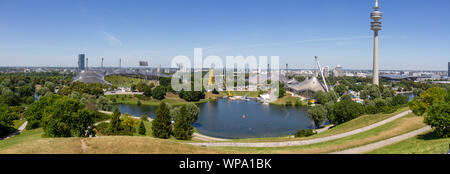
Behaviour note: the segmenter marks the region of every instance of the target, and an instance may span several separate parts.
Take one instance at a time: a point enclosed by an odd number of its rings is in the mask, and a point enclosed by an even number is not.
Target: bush
[[[293,135],[296,137],[306,137],[311,136],[315,134],[317,134],[311,129],[305,130],[303,129],[298,131]]]
[[[148,121],[148,118],[150,118],[146,115],[142,115],[141,118],[142,121]]]
[[[138,128],[138,133],[141,135],[146,135],[146,129],[143,121],[140,121],[139,130]]]
[[[327,118],[327,112],[326,108],[322,105],[317,105],[313,107],[310,107],[308,110],[308,115],[311,120],[313,120],[316,127],[317,128],[319,128],[321,124],[323,124]]]
[[[1,137],[5,136],[14,131],[13,125],[14,127],[13,120],[14,120],[18,118],[10,108],[6,105],[0,105],[0,137]]]

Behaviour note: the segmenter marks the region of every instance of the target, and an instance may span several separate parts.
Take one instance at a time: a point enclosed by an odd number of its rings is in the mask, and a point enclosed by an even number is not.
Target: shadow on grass
[[[430,133],[420,135],[419,134],[418,139],[425,140],[433,140],[440,139],[443,137],[439,137],[436,133],[432,132],[428,132]]]

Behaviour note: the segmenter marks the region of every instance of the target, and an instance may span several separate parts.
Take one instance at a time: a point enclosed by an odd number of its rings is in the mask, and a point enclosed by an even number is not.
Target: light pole
[[[373,21],[371,23],[371,30],[375,31],[374,32],[374,44],[373,63],[373,84],[378,85],[379,85],[379,78],[378,59],[378,31],[382,29],[381,21],[380,21],[382,18],[382,12],[379,11],[379,9],[378,0],[376,0],[375,3],[374,10],[371,14],[371,19],[373,19]]]

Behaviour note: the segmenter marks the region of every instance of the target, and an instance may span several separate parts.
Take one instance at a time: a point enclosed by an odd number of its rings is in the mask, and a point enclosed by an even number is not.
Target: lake
[[[216,101],[211,101],[197,105],[200,109],[200,113],[197,121],[194,125],[198,131],[202,134],[215,137],[224,138],[252,138],[275,137],[290,135],[301,129],[308,129],[313,128],[313,123],[307,116],[307,107],[289,107],[261,104],[254,100],[247,101],[243,101],[223,99],[219,99]],[[147,115],[153,119],[155,116],[156,106],[152,106],[125,104],[118,104],[117,106],[121,111],[123,113],[127,113],[131,115],[138,116]]]

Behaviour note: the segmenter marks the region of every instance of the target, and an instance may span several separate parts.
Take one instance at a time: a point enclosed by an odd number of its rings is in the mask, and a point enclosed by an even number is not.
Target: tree
[[[55,86],[56,87],[54,83],[49,81],[45,82],[45,85],[44,86],[50,90],[52,92],[56,91],[55,90]]]
[[[317,128],[318,128],[324,123],[327,118],[327,112],[326,108],[322,105],[317,105],[308,109],[308,115],[311,120],[313,120],[316,127]]]
[[[111,116],[110,123],[108,129],[111,134],[118,134],[121,130],[121,125],[120,127],[121,119],[120,120],[121,113],[118,107],[115,107],[115,108],[112,115]]]
[[[200,110],[197,106],[197,105],[190,103],[189,103],[185,105],[184,106],[186,110],[186,112],[188,124],[192,124],[196,122],[198,118],[199,112],[200,114]]]
[[[145,84],[142,90],[143,94],[143,95],[147,97],[151,97],[152,95],[152,90],[150,86],[146,85]]]
[[[285,87],[284,89],[284,84],[283,83],[279,83],[279,98],[281,98],[285,96],[286,94]]]
[[[29,85],[25,85],[20,87],[19,86],[18,93],[21,98],[32,96],[33,96],[34,92],[33,88]]]
[[[165,89],[161,86],[156,86],[158,87],[154,87],[156,88],[152,90],[152,94],[153,98],[158,99],[156,100],[161,100],[165,98],[166,92],[165,94]]]
[[[68,137],[75,136],[84,137],[95,134],[92,130],[93,120],[94,116],[87,110],[85,105],[79,101],[70,98],[66,96],[59,99],[55,101],[53,105],[49,106],[45,111],[42,119],[43,123],[43,128],[45,133],[44,136],[49,137]]]
[[[37,91],[37,94],[40,96],[44,96],[46,93],[50,92],[50,89],[46,87],[41,87],[43,88],[39,88]]]
[[[0,137],[2,137],[7,135],[14,129],[12,128],[14,125],[13,120],[17,119],[17,117],[11,110],[7,105],[0,105]]]
[[[190,123],[190,119],[186,108],[185,106],[182,106],[179,113],[175,118],[174,132],[173,133],[175,138],[179,140],[188,140],[192,138],[193,131],[193,127]]]
[[[424,122],[434,128],[434,132],[439,136],[445,138],[450,137],[450,102],[445,102],[447,103],[438,103],[433,105],[428,109],[427,114],[424,118]]]
[[[97,100],[96,102],[97,104],[98,109],[106,111],[110,111],[112,107],[109,100],[104,96],[100,96]]]
[[[356,118],[362,114],[364,110],[362,105],[358,103],[352,101],[346,100],[342,100],[334,105],[332,115],[330,120],[333,124],[338,125]]]
[[[145,129],[144,121],[141,120],[139,126],[138,133],[141,135],[146,135],[146,127]]]
[[[410,103],[409,105],[410,109],[414,112],[414,114],[421,116],[422,115],[426,112],[428,108],[434,104],[442,103],[445,102],[445,99],[447,95],[447,91],[444,89],[436,87],[433,87],[421,93],[420,96],[416,96]]]
[[[395,106],[400,106],[408,103],[408,97],[407,97],[403,95],[397,95],[393,97],[392,101],[392,105]]]
[[[39,100],[31,104],[28,108],[25,113],[25,116],[28,122],[26,129],[34,129],[42,126],[42,118],[47,108],[53,105],[55,101],[61,98],[61,96],[59,95],[54,94],[49,96],[40,97]]]
[[[154,137],[161,138],[165,139],[170,138],[171,133],[172,135],[171,128],[171,120],[170,111],[166,103],[164,102],[162,102],[159,106],[156,112],[156,116],[152,123],[153,123],[152,128],[152,133]]]
[[[135,128],[138,124],[139,122],[138,120],[131,117],[127,114],[125,114],[125,116],[121,122],[120,125],[126,132],[128,135],[132,135],[136,132]]]
[[[325,104],[327,102],[326,99],[326,94],[322,91],[317,91],[314,95],[314,97],[313,97],[317,103],[321,104]]]
[[[215,87],[212,92],[212,93],[218,95],[216,94],[220,94],[219,93]],[[258,92],[259,92],[259,91],[258,90]]]
[[[335,87],[337,88],[335,89],[336,93],[340,94],[338,95],[341,96],[347,92],[348,90],[348,89],[345,85],[341,84]]]

